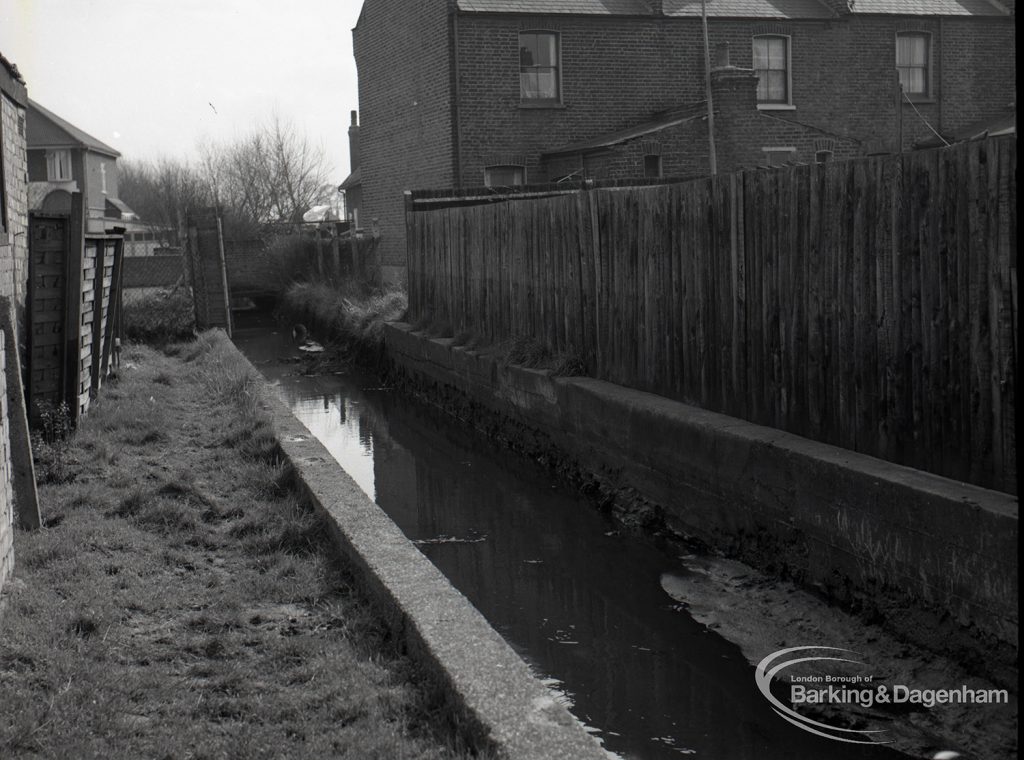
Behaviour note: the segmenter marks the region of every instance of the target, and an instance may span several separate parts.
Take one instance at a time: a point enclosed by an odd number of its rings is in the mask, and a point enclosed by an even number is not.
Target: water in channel
[[[606,748],[626,758],[709,758],[721,760],[806,760],[904,757],[885,748],[848,745],[803,732],[776,715],[755,687],[753,670],[736,647],[694,620],[661,588],[662,574],[682,572],[679,554],[651,540],[625,533],[584,498],[563,487],[538,466],[496,446],[470,429],[359,374],[304,376],[289,358],[298,355],[288,331],[259,322],[236,331],[235,343],[278,388],[294,413],[409,537],[551,686],[561,693],[573,713],[601,739]]]

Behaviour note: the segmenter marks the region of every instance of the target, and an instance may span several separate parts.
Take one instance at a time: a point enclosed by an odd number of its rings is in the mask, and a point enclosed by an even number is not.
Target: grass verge
[[[258,382],[241,359],[225,349],[223,334],[213,333],[161,353],[149,348],[129,347],[120,379],[109,383],[75,434],[48,454],[60,463],[59,477],[39,477],[45,529],[16,535],[16,572],[0,623],[0,758],[442,758],[463,756],[443,732],[436,707],[418,686],[416,666],[392,651],[388,634],[343,567],[333,560],[326,532],[313,511],[293,493],[288,472],[278,463],[272,430],[257,410]]]

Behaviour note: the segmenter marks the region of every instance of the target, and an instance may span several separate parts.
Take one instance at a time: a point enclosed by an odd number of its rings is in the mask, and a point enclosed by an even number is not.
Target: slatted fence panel
[[[591,190],[552,197],[417,212],[411,200],[409,262],[410,314],[495,343],[529,336],[554,352],[580,355],[591,375],[958,479],[1015,493],[1016,253],[1016,139],[996,138],[933,151],[714,177],[679,185]]]

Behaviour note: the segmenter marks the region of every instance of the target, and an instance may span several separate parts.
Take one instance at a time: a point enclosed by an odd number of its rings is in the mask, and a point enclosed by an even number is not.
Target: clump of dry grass
[[[407,295],[403,290],[393,289],[367,294],[358,292],[353,289],[339,290],[323,284],[299,283],[290,286],[283,296],[282,309],[331,336],[353,338],[375,345],[381,343],[384,323],[401,320],[405,315],[408,304]]]

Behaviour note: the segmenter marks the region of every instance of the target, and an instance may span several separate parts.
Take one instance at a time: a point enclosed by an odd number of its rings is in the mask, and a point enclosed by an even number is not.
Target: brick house
[[[361,215],[379,226],[384,276],[400,277],[404,259],[403,189],[543,184],[567,178],[688,177],[709,172],[704,51],[699,0],[365,0],[353,36],[359,78]],[[1015,101],[1014,2],[1007,0],[707,0],[718,171],[907,149],[935,134],[953,134],[969,124],[1006,115]]]
[[[87,232],[101,233],[112,225],[123,226],[137,216],[118,196],[117,161],[121,153],[30,99],[27,112],[29,195],[29,209],[65,213],[71,210],[71,193],[80,192],[85,195]]]
[[[24,314],[28,264],[27,219],[27,183],[26,178],[27,152],[25,132],[26,109],[28,101],[26,85],[17,68],[0,54],[0,589],[11,574],[14,561],[13,533],[14,517],[14,495],[12,489],[11,426],[7,379],[8,365],[18,372],[16,341],[17,326],[7,323],[12,301],[16,317]]]

